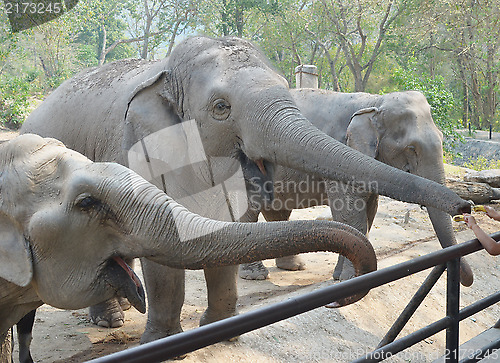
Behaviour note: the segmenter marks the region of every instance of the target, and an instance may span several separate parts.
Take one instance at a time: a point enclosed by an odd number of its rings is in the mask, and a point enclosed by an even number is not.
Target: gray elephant
[[[46,99],[26,120],[21,131],[39,134],[56,138],[95,161],[112,161],[129,166],[129,153],[138,146],[148,153],[142,141],[154,137],[167,128],[188,123],[197,126],[206,158],[233,158],[243,160],[261,173],[263,180],[272,174],[273,166],[278,164],[327,178],[367,186],[373,192],[401,200],[432,206],[453,215],[470,210],[470,205],[448,189],[436,183],[377,162],[331,138],[310,124],[299,111],[290,94],[287,81],[273,70],[264,56],[249,42],[236,38],[213,39],[204,37],[191,37],[175,47],[170,57],[159,61],[124,60],[111,63],[82,73],[65,82]],[[184,271],[172,270],[146,260],[142,265],[148,297],[148,321],[141,341],[145,342],[181,332],[180,315],[184,297]],[[237,297],[236,282],[238,266],[205,270],[208,292],[208,306],[200,321],[204,324],[235,315]],[[187,178],[181,178],[167,186],[163,181],[163,173],[149,179],[175,199],[195,194],[198,190],[186,190],[192,182]],[[90,310],[94,317],[112,326],[112,310],[107,309],[110,304]],[[190,207],[191,211],[210,217],[217,208],[211,208],[207,197],[208,208],[197,209],[196,203]],[[182,159],[189,151],[173,149],[169,152]],[[250,221],[245,214],[239,221]],[[221,179],[212,173],[210,180]],[[170,141],[160,145],[168,149]],[[161,144],[161,138],[157,138],[157,144]],[[144,160],[151,160],[147,154]]]
[[[360,274],[376,270],[376,258],[372,247],[366,238],[351,227],[337,223],[279,223],[272,225],[224,222],[212,220],[193,214],[135,173],[123,166],[113,163],[95,163],[53,139],[43,139],[36,135],[23,135],[0,146],[0,363],[10,362],[10,343],[6,339],[10,328],[26,314],[44,303],[63,309],[79,309],[119,295],[126,298],[141,312],[146,311],[144,290],[139,279],[125,262],[125,258],[144,257],[177,269],[196,269],[227,265],[290,253],[323,250],[341,252],[354,262]],[[351,303],[362,297],[365,293],[338,301],[340,305]]]
[[[365,93],[341,93],[325,90],[304,88],[291,90],[292,97],[306,118],[326,134],[374,159],[412,174],[418,175],[442,184],[445,178],[443,160],[442,134],[433,122],[430,107],[423,95],[417,91],[398,92],[381,95],[376,95]],[[279,166],[275,169],[275,193],[273,201],[261,210],[267,221],[287,220],[292,209],[325,204],[329,204],[334,220],[349,224],[365,234],[369,231],[376,213],[378,204],[378,195],[354,188],[295,170]],[[456,243],[450,216],[436,208],[428,206],[427,209],[436,234],[443,248]],[[260,262],[240,266],[240,277],[248,279],[264,279],[268,274],[268,269]],[[304,269],[304,265],[298,256],[290,256],[276,260],[277,267],[290,270]],[[463,285],[470,286],[473,281],[473,275],[466,262],[462,260],[462,269],[461,280]],[[334,273],[334,278],[339,278],[342,271],[343,258],[340,258]],[[405,191],[409,195],[415,192],[409,185]],[[345,277],[352,275],[352,270],[347,269]],[[299,187],[292,190],[291,186]]]

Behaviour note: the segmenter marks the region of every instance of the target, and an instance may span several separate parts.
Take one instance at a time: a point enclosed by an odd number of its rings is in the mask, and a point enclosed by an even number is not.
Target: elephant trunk
[[[373,249],[366,237],[351,227],[340,223],[320,221],[306,221],[255,223],[234,223],[217,221],[202,217],[189,211],[134,173],[118,165],[108,164],[109,172],[115,176],[119,175],[119,181],[108,178],[101,182],[100,190],[106,190],[105,199],[109,205],[118,206],[113,213],[120,226],[124,226],[131,255],[150,259],[173,268],[194,269],[238,264],[314,251],[329,251],[342,254],[352,262],[358,275],[376,270],[376,257]],[[367,291],[336,302],[341,306],[356,302],[368,293]]]
[[[432,224],[442,248],[445,248],[457,244],[452,224],[451,217],[447,214],[440,210],[432,207],[426,207]],[[434,164],[432,168],[424,170],[419,170],[418,174],[429,179],[444,185],[445,179],[444,165],[439,162]],[[473,282],[473,273],[470,266],[464,258],[461,258],[461,283],[465,286],[471,286]]]
[[[248,144],[257,144],[263,157],[274,163],[303,171],[309,173],[350,184],[356,190],[366,191],[387,196],[399,200],[433,207],[454,215],[470,210],[470,204],[459,197],[453,192],[444,186],[417,176],[409,174],[380,162],[346,146],[320,131],[304,118],[294,103],[283,96],[281,101],[263,107],[258,100],[249,103],[249,107],[256,109],[264,109],[264,114],[257,115],[248,126],[262,131],[261,140],[252,140]],[[258,98],[265,99],[260,91]]]

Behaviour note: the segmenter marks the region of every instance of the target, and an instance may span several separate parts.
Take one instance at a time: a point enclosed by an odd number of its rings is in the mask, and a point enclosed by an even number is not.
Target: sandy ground
[[[428,274],[429,270],[372,290],[361,302],[339,309],[320,308],[244,335],[235,342],[224,342],[192,353],[182,362],[348,362],[374,349]],[[62,311],[45,305],[40,308],[36,319],[32,352],[36,362],[81,362],[138,345],[147,318],[133,309],[127,312],[125,326],[114,329],[105,329],[94,326],[89,322],[86,310]],[[418,206],[382,198],[370,237],[379,259],[379,268],[390,266],[440,249],[426,212]],[[265,261],[271,272],[271,278],[263,281],[239,280],[239,311],[245,312],[332,284],[331,274],[338,256],[328,253],[311,253],[304,256],[307,263],[307,270],[292,272],[277,270],[272,260]],[[476,274],[473,287],[461,289],[461,306],[465,306],[500,289],[500,273],[499,260],[481,251],[467,258]],[[186,301],[182,315],[183,330],[194,329],[206,305],[206,290],[202,271],[187,271]],[[446,279],[443,275],[402,333],[407,334],[445,316]],[[386,361],[391,362],[431,362],[443,354],[445,336],[442,332]],[[500,317],[500,303],[461,322],[460,341],[465,342],[493,325]],[[313,219],[326,212],[326,206],[293,212],[293,219]],[[481,226],[490,233],[500,230],[500,225],[483,216],[478,216]],[[473,238],[473,233],[462,224],[456,224],[458,241],[462,242]],[[409,212],[409,223],[404,223],[405,216]],[[500,210],[500,204],[493,205]]]

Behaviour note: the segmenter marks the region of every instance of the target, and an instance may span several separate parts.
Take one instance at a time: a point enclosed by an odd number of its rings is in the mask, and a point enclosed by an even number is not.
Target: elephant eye
[[[82,209],[83,210],[88,210],[95,207],[100,205],[101,204],[99,200],[91,196],[87,195],[83,195],[76,199],[75,206]]]
[[[212,114],[215,119],[222,121],[222,120],[226,120],[229,116],[231,112],[231,107],[229,103],[225,100],[223,99],[218,99],[213,102],[212,107]]]

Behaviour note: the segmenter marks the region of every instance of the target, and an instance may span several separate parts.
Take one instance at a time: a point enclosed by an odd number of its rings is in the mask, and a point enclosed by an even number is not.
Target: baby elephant
[[[330,251],[340,253],[353,262],[359,275],[376,269],[376,259],[372,246],[364,236],[352,228],[339,223],[304,221],[263,224],[222,222],[204,218],[190,212],[126,167],[112,163],[95,163],[53,139],[44,139],[38,136],[27,134],[0,145],[0,363],[10,362],[10,343],[7,338],[10,328],[24,316],[44,303],[63,309],[80,309],[117,296],[124,297],[141,312],[145,312],[145,295],[140,280],[123,260],[144,257],[173,268],[194,269],[232,265],[311,251]],[[359,300],[366,292],[336,302],[342,306]]]

